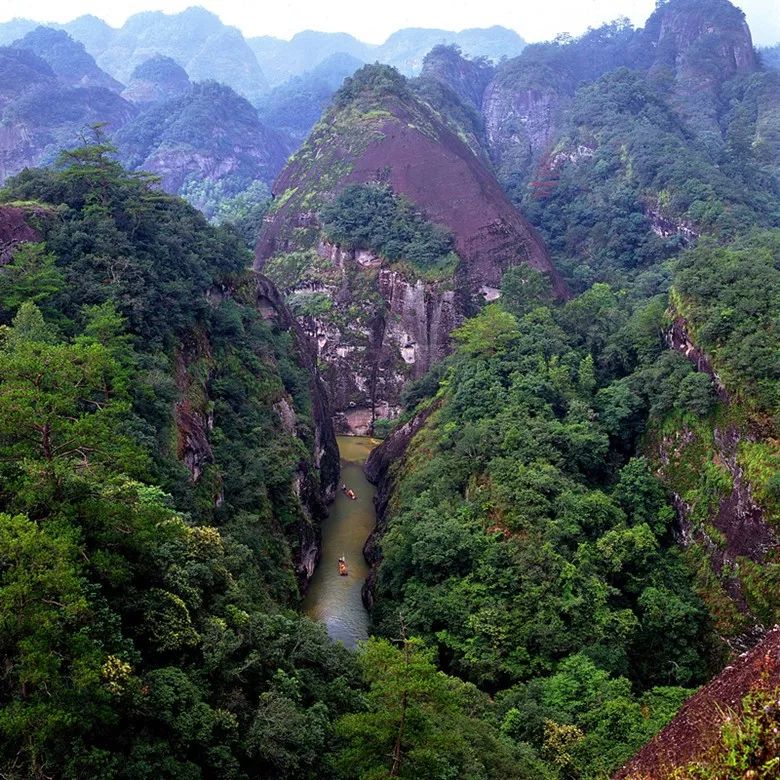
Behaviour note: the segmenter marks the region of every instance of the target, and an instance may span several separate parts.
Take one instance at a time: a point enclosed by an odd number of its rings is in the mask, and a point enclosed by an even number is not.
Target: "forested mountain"
[[[4,131],[0,136],[0,182],[31,165],[50,165],[62,149],[79,142],[96,125],[116,142],[124,165],[158,175],[165,191],[182,195],[211,218],[259,220],[268,196],[268,188],[294,146],[287,133],[266,127],[251,104],[227,86],[213,82],[191,83],[186,71],[170,58],[157,55],[135,67],[126,88],[100,69],[89,54],[63,31],[40,27],[8,47],[0,48],[0,72],[6,84],[2,100]]]
[[[502,780],[672,780],[776,777],[780,687],[780,434],[780,78],[769,49],[756,53],[742,12],[726,0],[662,0],[642,28],[622,21],[532,46],[502,28],[459,34],[405,29],[376,48],[345,35],[302,34],[289,42],[244,38],[204,10],[134,16],[119,32],[88,16],[59,31],[10,22],[0,57],[0,483],[0,775],[11,778],[279,778]],[[363,551],[372,571],[362,590],[372,635],[353,652],[329,640],[324,627],[301,615],[301,601],[320,557],[329,501],[358,506],[340,475],[336,432],[382,436],[365,467],[376,491],[376,526]],[[358,65],[381,49],[389,64]]]

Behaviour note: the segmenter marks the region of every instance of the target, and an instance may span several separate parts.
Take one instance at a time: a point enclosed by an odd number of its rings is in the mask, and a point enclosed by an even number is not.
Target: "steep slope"
[[[12,262],[0,268],[0,453],[0,540],[3,592],[21,595],[3,606],[3,651],[10,667],[2,682],[3,713],[17,712],[17,728],[6,732],[0,758],[1,773],[71,777],[108,776],[241,776],[255,778],[315,778],[334,719],[349,708],[358,675],[346,650],[330,643],[323,629],[293,612],[317,555],[320,521],[338,480],[338,458],[331,421],[307,345],[269,282],[247,271],[249,254],[229,233],[213,227],[183,201],[159,194],[112,162],[99,147],[75,149],[67,171],[27,171],[11,183],[3,196],[24,203],[26,218],[48,209],[58,215],[32,232],[19,226],[19,207],[0,205],[0,244],[17,243]],[[276,706],[284,729],[297,717],[306,724],[298,738],[283,744],[257,724]],[[28,434],[37,414],[47,419],[43,448]],[[35,729],[33,723],[43,708],[56,719],[56,728]],[[275,688],[281,674],[299,680],[287,696]],[[206,729],[193,740],[191,715]]]
[[[401,388],[409,377],[420,377],[448,350],[449,330],[484,298],[493,296],[506,268],[524,262],[549,274],[559,295],[565,290],[535,232],[511,205],[489,170],[430,105],[419,99],[399,73],[386,66],[365,67],[345,83],[328,112],[274,184],[275,201],[258,242],[256,263],[292,295],[326,294],[328,311],[307,318],[307,326],[320,342],[320,355],[329,366],[330,384],[337,410],[347,414],[346,428],[366,430],[376,417],[395,416]],[[404,196],[429,222],[451,231],[459,260],[453,270],[452,260],[434,270],[388,262],[378,247],[359,242],[341,248],[323,232],[319,212],[348,186],[369,183],[385,185],[394,196]],[[358,318],[346,313],[357,306]]]
[[[615,780],[665,780],[689,769],[703,773],[683,776],[715,776],[717,759],[723,758],[726,766],[729,747],[744,747],[744,755],[733,755],[734,771],[742,770],[741,761],[757,758],[756,765],[744,767],[746,777],[761,776],[752,772],[762,763],[760,738],[764,737],[762,727],[767,730],[767,736],[777,733],[777,692],[780,688],[780,628],[775,628],[753,649],[742,655],[686,702],[678,714],[662,731],[629,762],[614,775]],[[738,730],[745,700],[751,693],[765,696],[752,704],[752,722],[741,735]],[[732,726],[730,742],[721,742],[721,731]],[[768,745],[762,756],[772,773],[770,749]],[[733,745],[740,736],[744,741],[742,745]]]
[[[45,27],[38,27],[13,44],[15,48],[25,49],[33,52],[49,64],[61,83],[69,87],[101,87],[120,93],[124,86],[99,68],[91,55],[87,53],[83,44],[76,41],[65,32]]]
[[[114,137],[124,164],[134,170],[145,170],[158,174],[166,191],[181,194],[211,217],[222,202],[238,195],[259,182],[270,183],[281,168],[290,150],[287,140],[279,133],[268,128],[260,120],[251,104],[228,87],[212,82],[195,84],[185,95],[149,107],[121,128]]]
[[[479,113],[482,105],[484,92],[493,75],[494,67],[484,59],[471,59],[464,57],[460,48],[455,45],[436,45],[425,57],[420,79],[434,81],[450,89],[464,106]]]

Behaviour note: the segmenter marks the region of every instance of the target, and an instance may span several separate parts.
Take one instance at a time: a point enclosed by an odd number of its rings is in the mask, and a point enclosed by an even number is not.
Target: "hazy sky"
[[[303,29],[349,32],[365,41],[382,42],[390,32],[406,26],[437,27],[452,30],[498,24],[515,29],[528,41],[550,39],[560,32],[581,33],[588,27],[626,15],[636,24],[641,24],[653,9],[655,0],[392,0],[386,3],[373,3],[368,0],[222,0],[125,0],[116,4],[99,0],[0,0],[0,21],[22,16],[41,21],[66,21],[86,13],[95,14],[115,26],[120,26],[129,15],[144,10],[180,11],[191,5],[200,4],[218,14],[224,22],[237,26],[248,36],[268,34],[286,38]],[[780,42],[780,0],[743,0],[737,3],[745,11],[756,43],[762,45]]]

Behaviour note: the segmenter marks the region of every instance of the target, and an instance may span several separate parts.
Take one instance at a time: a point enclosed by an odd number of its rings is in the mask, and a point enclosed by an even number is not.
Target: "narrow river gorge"
[[[341,462],[341,482],[356,493],[356,499],[351,499],[340,489],[322,528],[322,557],[311,581],[302,608],[310,617],[324,623],[330,636],[351,648],[359,641],[367,638],[369,618],[361,599],[361,589],[369,570],[363,556],[363,546],[375,525],[374,488],[364,476],[363,466],[370,452],[380,442],[369,437],[339,436],[338,440]],[[339,576],[338,560],[343,555],[348,565],[348,576]]]

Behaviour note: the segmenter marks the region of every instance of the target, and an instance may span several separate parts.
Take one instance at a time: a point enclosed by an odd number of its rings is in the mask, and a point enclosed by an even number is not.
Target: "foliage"
[[[347,651],[330,643],[323,628],[285,609],[297,593],[292,562],[302,523],[309,522],[293,490],[294,476],[313,448],[307,378],[290,335],[265,322],[252,304],[251,281],[243,275],[249,257],[230,233],[211,227],[185,203],[160,194],[110,161],[105,145],[71,151],[59,172],[29,171],[9,185],[8,198],[24,192],[56,205],[62,218],[45,226],[44,244],[22,247],[0,274],[2,314],[8,324],[0,332],[0,615],[0,648],[8,666],[0,690],[0,768],[11,777],[316,777],[336,719],[356,706],[360,679]],[[184,436],[196,436],[198,415],[213,426],[199,453],[201,475],[181,465]],[[281,431],[275,405],[283,398],[296,412],[297,435]],[[222,301],[208,303],[207,292],[222,289]]]
[[[402,639],[398,648],[386,640],[371,639],[360,649],[359,660],[368,689],[365,698],[365,711],[346,715],[336,724],[336,732],[343,745],[335,760],[340,777],[381,780],[385,778],[494,778],[504,780],[539,777],[540,766],[521,757],[506,738],[491,730],[479,716],[487,717],[490,708],[487,698],[468,685],[437,670],[433,660],[433,652],[416,639]]]
[[[394,194],[389,187],[382,185],[349,185],[330,203],[323,208],[320,214],[325,232],[332,241],[348,249],[364,249],[371,250],[391,261],[405,261],[422,271],[447,263],[453,247],[453,239],[450,233],[443,228],[429,223],[424,217],[405,197]]]

